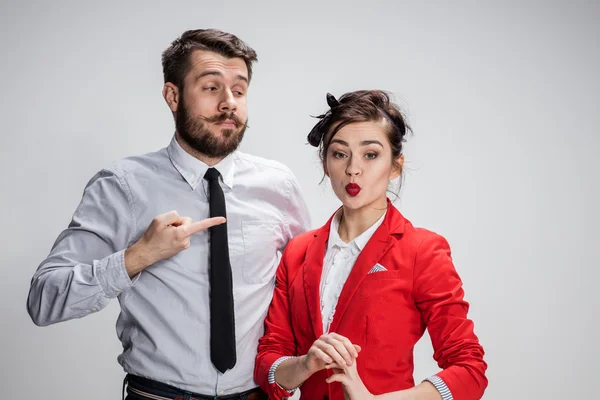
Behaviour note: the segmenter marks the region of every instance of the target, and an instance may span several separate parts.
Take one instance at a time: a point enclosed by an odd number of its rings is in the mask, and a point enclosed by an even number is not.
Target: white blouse
[[[349,243],[345,243],[340,237],[338,233],[342,210],[339,210],[332,220],[330,228],[330,233],[323,265],[323,271],[320,286],[320,297],[321,301],[320,306],[324,333],[328,333],[330,325],[334,315],[336,306],[343,287],[360,253],[377,229],[382,223],[387,212],[368,229]]]

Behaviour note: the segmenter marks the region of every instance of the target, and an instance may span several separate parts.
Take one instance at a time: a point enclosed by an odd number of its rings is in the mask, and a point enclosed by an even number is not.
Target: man
[[[122,308],[117,323],[117,332],[124,352],[117,358],[127,374],[129,399],[196,398],[265,399],[252,378],[258,340],[263,333],[263,320],[271,300],[278,257],[290,238],[310,228],[308,214],[295,177],[284,165],[236,151],[248,124],[246,97],[257,53],[234,35],[215,30],[186,31],[163,54],[164,98],[175,118],[176,132],[169,146],[157,152],[121,160],[96,174],[88,184],[70,225],[57,239],[47,259],[42,262],[32,280],[28,301],[28,312],[36,325],[47,325],[84,316],[102,309],[116,296]]]

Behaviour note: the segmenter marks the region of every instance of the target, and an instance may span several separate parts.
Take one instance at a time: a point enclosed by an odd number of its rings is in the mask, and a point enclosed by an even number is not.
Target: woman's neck
[[[368,229],[376,222],[380,219],[387,209],[387,201],[383,207],[378,207],[371,205],[356,210],[349,209],[344,206],[342,208],[342,214],[338,230],[338,234],[345,243],[349,243]]]

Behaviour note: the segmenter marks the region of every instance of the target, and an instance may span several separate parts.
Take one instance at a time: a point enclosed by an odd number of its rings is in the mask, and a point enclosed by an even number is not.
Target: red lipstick
[[[354,183],[349,183],[345,188],[347,193],[351,196],[353,197],[358,195],[361,189],[361,188],[358,184]]]

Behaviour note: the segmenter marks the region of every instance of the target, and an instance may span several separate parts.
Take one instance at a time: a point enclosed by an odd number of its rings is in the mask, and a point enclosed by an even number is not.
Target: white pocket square
[[[369,274],[377,272],[387,271],[387,269],[383,266],[380,264],[378,263],[374,265],[368,273]]]

